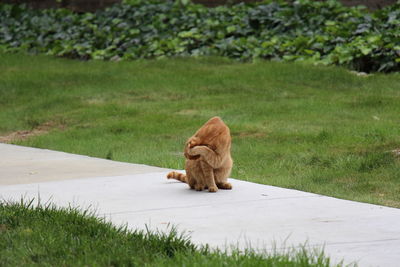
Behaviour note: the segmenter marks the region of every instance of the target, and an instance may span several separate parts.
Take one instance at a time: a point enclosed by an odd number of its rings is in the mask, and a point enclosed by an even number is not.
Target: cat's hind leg
[[[232,185],[231,184],[227,182],[227,180],[231,172],[232,165],[232,161],[230,158],[229,161],[225,163],[225,166],[217,169],[214,169],[214,174],[215,182],[218,188],[220,189],[224,189],[228,190],[232,189]]]
[[[216,184],[219,189],[231,190],[232,188],[232,187],[231,183],[225,182],[217,182]]]

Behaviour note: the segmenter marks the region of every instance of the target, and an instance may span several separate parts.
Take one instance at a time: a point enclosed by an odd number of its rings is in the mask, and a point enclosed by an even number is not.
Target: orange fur
[[[184,152],[186,160],[185,165],[186,175],[176,172],[172,172],[167,175],[167,179],[176,179],[186,183],[193,189],[200,191],[208,188],[209,192],[215,192],[219,189],[232,189],[232,185],[226,181],[231,171],[233,163],[230,152],[231,142],[230,130],[222,120],[218,117],[213,117],[207,122],[191,137],[187,141],[185,145]]]

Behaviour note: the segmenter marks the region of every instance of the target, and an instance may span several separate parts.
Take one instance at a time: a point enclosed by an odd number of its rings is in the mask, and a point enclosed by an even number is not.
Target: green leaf
[[[374,36],[368,36],[367,41],[370,43],[375,43],[381,40],[381,36],[377,35],[372,35]]]
[[[325,25],[328,26],[332,26],[336,25],[336,22],[335,21],[331,21],[329,20],[325,22]]]
[[[190,0],[177,0],[184,6],[185,6],[189,4],[190,2]]]
[[[360,47],[360,49],[363,55],[367,55],[371,53],[372,49],[369,47]]]
[[[228,33],[232,33],[232,32],[236,31],[236,27],[232,25],[230,27],[229,25],[226,29]]]

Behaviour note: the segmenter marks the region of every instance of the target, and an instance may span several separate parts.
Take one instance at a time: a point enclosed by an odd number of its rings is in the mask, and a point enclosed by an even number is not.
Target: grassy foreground
[[[212,116],[220,115],[230,127],[233,137],[233,156],[235,163],[232,176],[249,181],[303,190],[347,199],[400,207],[400,159],[391,151],[400,149],[400,74],[360,76],[340,68],[325,68],[273,62],[239,63],[221,59],[173,59],[153,61],[118,62],[83,62],[39,56],[0,54],[0,141],[45,148],[111,159],[179,169],[183,168],[182,148],[185,139],[193,134],[195,130]]]
[[[30,203],[8,203],[0,202],[0,261],[2,266],[144,266],[283,266],[332,266],[329,259],[321,253],[311,253],[303,249],[291,250],[283,254],[272,253],[268,254],[256,254],[250,251],[242,253],[234,252],[229,254],[218,251],[211,251],[206,247],[198,248],[183,236],[179,236],[174,230],[167,234],[161,234],[139,231],[129,231],[124,228],[118,228],[88,212],[81,212],[75,209],[61,209],[50,206],[41,206],[33,208]]]

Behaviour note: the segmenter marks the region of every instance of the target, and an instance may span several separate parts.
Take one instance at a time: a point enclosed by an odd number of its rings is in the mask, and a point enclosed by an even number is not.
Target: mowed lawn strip
[[[234,160],[233,177],[254,182],[296,189],[347,199],[400,208],[400,159],[396,152],[400,147],[400,74],[358,75],[341,68],[270,62],[240,63],[220,58],[175,59],[115,62],[90,61],[86,62],[17,54],[0,54],[0,141],[23,145],[57,150],[128,162],[180,169],[184,168],[183,143],[210,117],[218,115],[230,126],[233,139],[232,151]]]
[[[323,252],[306,248],[306,246],[299,248],[288,248],[284,251],[271,251],[267,253],[258,254],[250,250],[243,252],[234,249],[228,253],[227,251],[210,250],[207,246],[203,247],[196,247],[185,234],[178,234],[175,228],[171,228],[169,233],[161,233],[141,231],[131,231],[123,227],[117,227],[106,221],[97,217],[90,210],[82,211],[73,208],[61,209],[48,204],[33,208],[33,202],[13,203],[0,202],[0,261],[3,266],[161,266],[296,266],[314,266],[319,267],[342,266],[342,264],[333,265]]]

